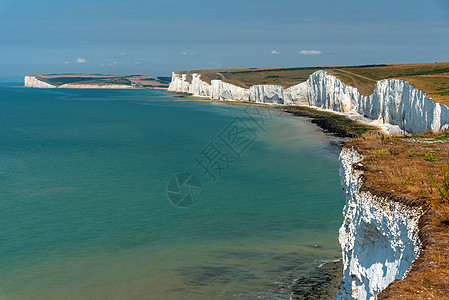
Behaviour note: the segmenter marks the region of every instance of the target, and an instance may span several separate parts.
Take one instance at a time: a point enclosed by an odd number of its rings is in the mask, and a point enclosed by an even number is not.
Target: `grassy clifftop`
[[[341,66],[306,67],[290,68],[257,68],[235,69],[196,70],[181,72],[177,73],[187,73],[190,81],[189,75],[193,73],[198,73],[202,75],[202,79],[210,83],[211,80],[220,79],[226,82],[246,88],[258,84],[270,84],[282,86],[286,88],[297,84],[306,81],[311,74],[318,70],[325,70],[330,74],[335,76],[347,85],[356,87],[363,95],[368,96],[373,93],[376,82],[379,80],[390,78],[405,80],[417,88],[427,93],[430,97],[436,101],[449,105],[449,62],[442,63],[411,64],[379,65]]]
[[[362,164],[355,167],[363,170],[363,190],[368,190],[374,195],[412,206],[422,207],[424,213],[419,222],[419,235],[423,249],[405,279],[395,281],[391,284],[379,295],[377,299],[448,299],[449,291],[449,199],[449,132],[441,132],[437,134],[429,132],[419,136],[385,136],[378,134],[365,135],[347,142],[346,146],[355,148],[363,157]]]
[[[167,88],[170,82],[170,77],[159,77],[136,75],[112,75],[90,74],[40,74],[34,76],[41,81],[57,86],[65,84],[97,84],[102,85],[109,84],[130,85],[128,86],[135,85],[136,87],[149,88]]]

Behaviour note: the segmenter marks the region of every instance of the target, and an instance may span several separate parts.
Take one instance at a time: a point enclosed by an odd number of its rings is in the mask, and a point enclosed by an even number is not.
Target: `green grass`
[[[429,152],[424,155],[424,160],[429,161],[434,161],[436,159],[436,155],[433,153]]]
[[[449,67],[445,67],[447,68],[442,68],[430,70],[417,72],[415,73],[401,75],[404,76],[409,76],[426,75],[432,75],[436,74],[449,73]]]
[[[86,84],[117,84],[130,85],[131,83],[127,78],[127,76],[114,76],[96,77],[98,76],[92,77],[75,77],[69,76],[67,77],[63,75],[51,77],[47,77],[45,76],[37,76],[38,79],[51,84],[57,86],[65,84],[81,84],[79,83]]]
[[[432,186],[436,188],[440,194],[441,198],[446,201],[449,202],[449,160],[446,165],[441,167],[440,171],[442,176],[442,178],[441,183],[437,182],[434,175],[433,174],[430,170],[427,170],[428,175],[431,182]]]
[[[38,79],[42,81],[46,82],[50,84],[58,86],[61,85],[69,83],[84,83],[88,81],[92,80],[92,78],[80,77],[54,77],[50,78],[37,76]]]
[[[408,177],[404,176],[397,177],[391,174],[390,173],[390,177],[394,180],[395,180],[400,183],[406,185],[414,185],[414,184]]]

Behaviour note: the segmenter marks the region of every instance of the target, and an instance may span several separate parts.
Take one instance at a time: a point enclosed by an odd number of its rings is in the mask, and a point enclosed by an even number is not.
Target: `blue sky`
[[[0,81],[20,81],[25,74],[46,73],[69,73],[137,74],[169,76],[173,70],[201,69],[241,67],[288,67],[299,66],[426,62],[449,61],[449,0],[373,0],[369,1],[353,0],[280,0],[275,1],[255,0],[188,0],[131,0],[127,1],[83,0],[72,1],[60,0],[0,0]]]

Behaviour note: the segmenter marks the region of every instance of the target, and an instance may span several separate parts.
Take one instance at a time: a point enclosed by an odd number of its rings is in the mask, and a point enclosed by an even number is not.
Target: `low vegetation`
[[[312,119],[312,123],[316,124],[328,132],[340,137],[357,137],[362,135],[368,132],[378,131],[380,128],[373,126],[367,124],[352,120],[346,116],[338,114],[331,112],[319,110],[306,106],[283,106],[284,111],[291,113],[297,116],[308,117]]]
[[[428,175],[431,182],[432,186],[436,188],[441,196],[442,199],[449,204],[449,161],[447,161],[446,165],[443,165],[440,170],[441,172],[440,171],[441,176],[440,181],[437,180],[435,175],[429,169],[428,171]]]
[[[423,249],[420,256],[413,265],[412,270],[404,280],[394,282],[383,292],[379,295],[379,299],[442,299],[446,299],[449,294],[449,285],[447,281],[449,276],[449,131],[437,134],[427,133],[417,136],[385,136],[379,133],[369,133],[347,142],[347,147],[353,147],[363,155],[362,168],[364,172],[364,188],[376,195],[389,197],[393,201],[397,201],[412,206],[423,207],[424,214],[419,223],[420,233]]]

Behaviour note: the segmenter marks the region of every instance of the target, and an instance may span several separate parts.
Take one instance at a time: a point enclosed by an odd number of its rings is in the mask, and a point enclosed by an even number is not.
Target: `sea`
[[[231,105],[225,103],[198,101],[160,90],[32,89],[13,83],[1,83],[0,88],[0,299],[291,299],[292,285],[299,278],[305,278],[319,266],[341,258],[338,235],[345,198],[339,182],[339,139],[324,133],[307,119],[293,116],[273,108]]]

